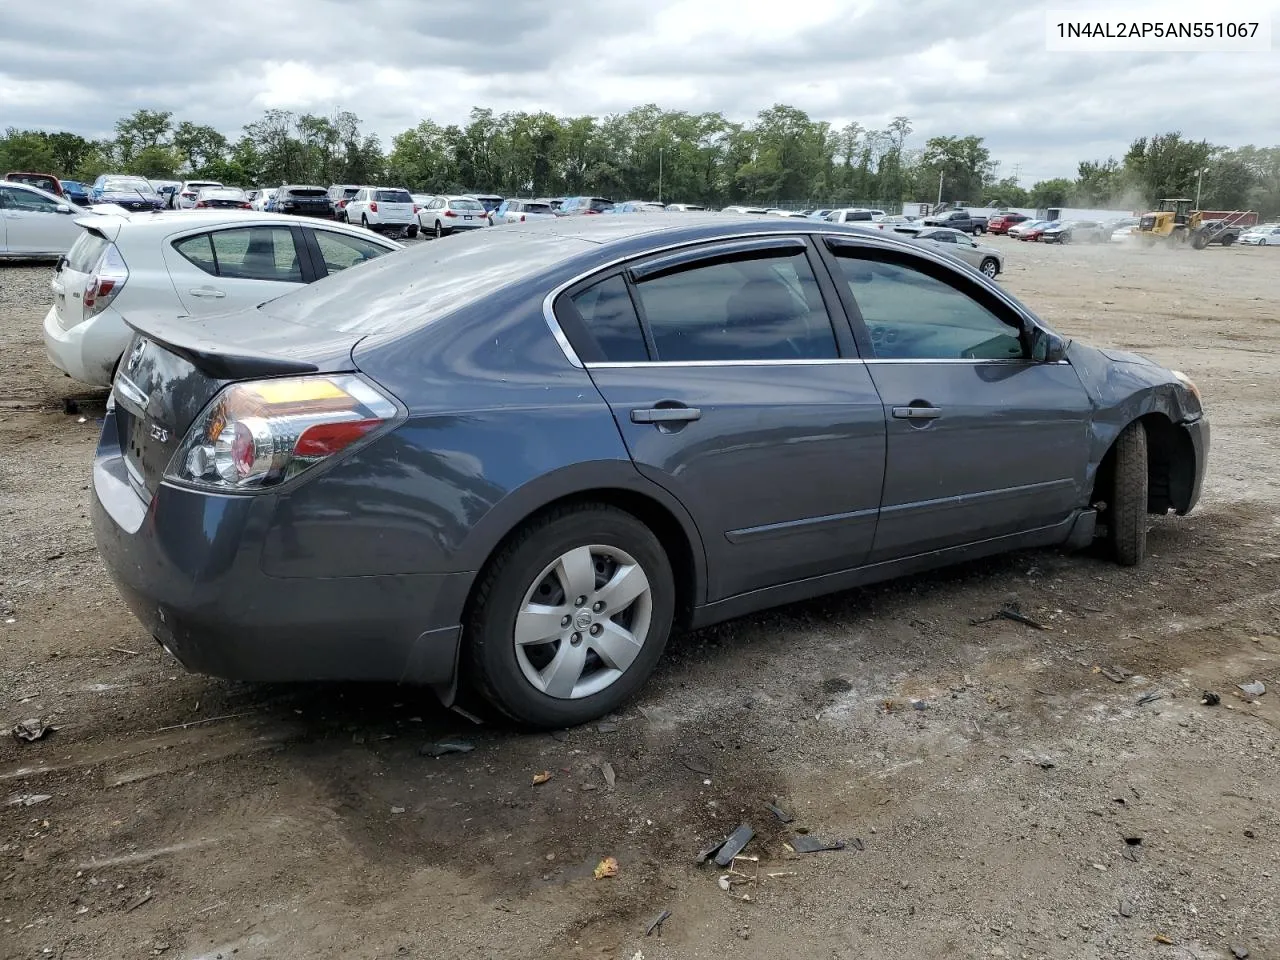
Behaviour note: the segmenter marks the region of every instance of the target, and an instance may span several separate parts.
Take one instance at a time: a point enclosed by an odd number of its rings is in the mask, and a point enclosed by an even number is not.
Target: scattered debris
[[[1163,693],[1155,691],[1152,691],[1145,694],[1137,700],[1137,705],[1140,706],[1146,705],[1163,699]]]
[[[1255,680],[1244,684],[1237,684],[1237,687],[1248,696],[1259,697],[1266,693],[1266,687],[1263,682]]]
[[[927,701],[920,699],[913,699],[910,701],[913,708],[914,709],[922,712],[927,710]]]
[[[1122,917],[1128,918],[1132,916],[1134,909],[1133,905],[1128,901],[1122,899],[1119,903],[1118,908],[1119,912]]]
[[[113,646],[109,648],[110,651],[132,656],[137,656],[140,652],[126,648]]]
[[[1174,941],[1165,935],[1161,934],[1156,934],[1153,938],[1154,942],[1164,945],[1173,945]]]
[[[243,712],[200,719],[158,728],[151,732],[158,733],[181,729],[185,729],[192,726],[202,725],[251,715],[254,711]]]
[[[1216,706],[1220,704],[1221,700],[1220,695],[1210,691],[1204,691],[1202,694],[1201,704],[1208,706]]]
[[[1110,667],[1094,666],[1094,672],[1102,675],[1113,682],[1118,683],[1124,683],[1133,675],[1129,672],[1117,667]]]
[[[713,773],[710,761],[704,757],[696,755],[687,755],[681,758],[681,762],[687,769],[705,776],[709,776]]]
[[[1242,832],[1244,836],[1249,839],[1255,839],[1257,834],[1251,829],[1246,829]]]
[[[1020,605],[1017,601],[1011,601],[994,614],[983,618],[970,619],[970,624],[975,626],[1001,619],[1005,619],[1020,623],[1037,630],[1049,630],[1045,625],[1021,612]]]
[[[1047,756],[1042,756],[1037,758],[1027,760],[1027,762],[1037,766],[1044,770],[1048,770],[1056,768],[1056,762]]]
[[[718,866],[725,867],[729,866],[735,857],[744,849],[754,836],[754,829],[748,824],[744,823],[728,836],[719,848],[715,856],[715,862]]]
[[[597,880],[614,877],[618,874],[619,866],[617,859],[611,856],[605,856],[595,868],[593,872],[593,877]]]
[[[570,731],[566,729],[559,729],[551,732],[550,736],[555,740],[562,743],[567,741],[570,736]]]
[[[406,812],[406,808],[398,806],[392,806],[390,809],[391,814],[396,815],[402,814]]]
[[[794,871],[779,871],[777,872],[770,872],[766,874],[766,877],[772,879],[792,877],[798,876],[798,872]]]
[[[598,733],[610,733],[618,731],[620,728],[620,723],[609,721],[598,723],[596,729]]]
[[[793,822],[795,817],[783,810],[774,803],[767,803],[766,807],[775,817],[778,821],[785,824]]]
[[[798,835],[789,839],[786,844],[792,851],[798,854],[805,854],[828,851],[838,851],[846,848],[846,843],[842,840],[827,841],[808,835]]]
[[[1125,843],[1130,846],[1140,846],[1143,841],[1141,836],[1127,836],[1123,838]]]
[[[474,714],[455,704],[450,707],[451,711],[461,716],[476,725],[483,725],[484,721],[479,717]]]
[[[865,851],[865,845],[862,839],[858,838],[854,838],[850,844],[854,850],[861,852]]]
[[[424,745],[418,750],[420,755],[435,757],[439,757],[450,754],[459,754],[471,752],[475,749],[474,745],[465,741],[440,741]]]
[[[660,937],[661,935],[662,926],[672,915],[671,911],[664,909],[648,925],[645,932],[645,936],[652,936],[656,931]]]
[[[47,723],[38,718],[31,718],[19,722],[11,729],[12,736],[19,741],[28,742],[39,741],[58,729],[58,728]]]
[[[718,879],[718,886],[724,891],[729,891],[731,887],[731,881],[729,875],[721,875]]]
[[[1232,946],[1231,950],[1233,957],[1237,960],[1246,960],[1251,955],[1247,948],[1236,946]]]
[[[138,898],[126,908],[126,912],[132,912],[153,899],[153,893],[148,889],[142,896]]]
[[[616,777],[615,772],[612,766],[609,762],[605,761],[600,764],[600,768],[603,776],[609,788],[613,789],[616,782]]]
[[[1138,849],[1137,847],[1130,846],[1126,846],[1122,852],[1122,857],[1127,861],[1134,863],[1138,863],[1140,859]]]
[[[52,799],[52,795],[34,794],[21,794],[13,797],[6,801],[6,806],[12,806],[29,807]]]
[[[551,780],[553,775],[550,771],[544,771],[546,770],[533,774],[532,781],[532,785],[539,785],[544,784]]]

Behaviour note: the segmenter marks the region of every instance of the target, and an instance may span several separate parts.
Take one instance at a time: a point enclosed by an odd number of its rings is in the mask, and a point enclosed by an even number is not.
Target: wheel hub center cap
[[[574,620],[574,624],[578,629],[583,629],[591,625],[593,617],[589,610],[583,609],[576,614]]]

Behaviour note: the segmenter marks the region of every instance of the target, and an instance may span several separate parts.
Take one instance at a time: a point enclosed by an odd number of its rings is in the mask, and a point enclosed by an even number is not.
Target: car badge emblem
[[[125,369],[130,373],[133,373],[140,362],[145,352],[146,344],[146,340],[140,340],[131,353]]]

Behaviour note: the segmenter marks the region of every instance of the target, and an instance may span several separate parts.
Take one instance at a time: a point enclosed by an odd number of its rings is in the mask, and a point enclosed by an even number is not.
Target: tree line
[[[293,183],[387,183],[423,192],[484,191],[510,196],[594,194],[609,197],[675,200],[719,206],[731,203],[839,205],[935,201],[941,199],[989,206],[1146,208],[1162,197],[1200,195],[1204,209],[1256,209],[1266,216],[1280,215],[1280,146],[1227,148],[1171,132],[1136,138],[1123,157],[1080,161],[1075,176],[1047,179],[1024,189],[1015,177],[1004,175],[981,136],[934,136],[912,145],[909,118],[897,117],[882,130],[851,123],[839,128],[790,105],[775,104],[743,124],[719,114],[664,110],[651,104],[602,117],[471,109],[467,123],[442,125],[428,118],[393,137],[388,147],[348,110],[326,116],[271,109],[232,138],[211,126],[176,120],[171,112],[141,109],[115,123],[113,137],[95,141],[67,131],[7,129],[0,139],[0,170],[40,171],[89,182],[105,172],[130,173],[156,179],[206,178],[247,186]]]

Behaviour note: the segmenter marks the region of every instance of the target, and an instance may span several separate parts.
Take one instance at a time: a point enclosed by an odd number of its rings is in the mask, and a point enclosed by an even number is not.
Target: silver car
[[[952,228],[930,227],[917,231],[911,239],[916,242],[939,249],[963,260],[975,267],[988,277],[994,279],[1003,271],[1003,258],[1001,253],[993,247],[974,241],[968,234]],[[900,227],[894,232],[905,233]]]
[[[89,215],[92,211],[73,204],[67,199],[30,185],[6,181],[0,183],[0,258],[54,258],[66,253],[78,238],[81,231],[74,221],[76,216]]]

